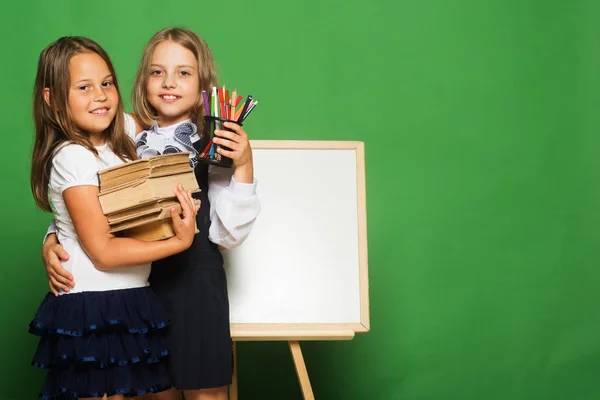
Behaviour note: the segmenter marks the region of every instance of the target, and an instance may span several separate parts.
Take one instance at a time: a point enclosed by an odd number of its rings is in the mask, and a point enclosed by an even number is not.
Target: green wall
[[[3,145],[1,161],[3,286],[0,292],[0,400],[34,399],[43,375],[28,365],[37,340],[26,333],[28,323],[47,288],[40,258],[41,238],[51,217],[35,208],[28,183],[32,130],[30,103],[37,57],[44,46],[63,34],[89,35],[107,49],[117,68],[127,106],[134,73],[146,40],[158,29],[172,24],[193,28],[209,42],[217,59],[222,81],[260,99],[260,106],[245,126],[253,139],[302,139],[357,140],[366,142],[371,331],[348,342],[311,342],[302,344],[317,399],[400,399],[463,400],[600,399],[600,194],[598,179],[600,172],[600,74],[600,3],[591,1],[477,0],[365,1],[318,0],[253,2],[233,0],[227,2],[105,1],[101,3],[73,1],[20,1],[2,5],[1,50]],[[297,399],[301,397],[286,343],[241,343],[238,349],[241,399]]]

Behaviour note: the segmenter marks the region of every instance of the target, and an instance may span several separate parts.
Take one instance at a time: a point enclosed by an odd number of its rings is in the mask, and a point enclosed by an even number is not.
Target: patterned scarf
[[[179,124],[176,128],[174,134],[168,133],[166,134],[158,132],[158,127],[156,124],[148,130],[140,132],[135,139],[136,149],[138,157],[142,158],[146,158],[158,155],[185,152],[191,152],[190,157],[190,164],[193,169],[198,164],[198,152],[193,145],[199,138],[196,125],[188,120]]]

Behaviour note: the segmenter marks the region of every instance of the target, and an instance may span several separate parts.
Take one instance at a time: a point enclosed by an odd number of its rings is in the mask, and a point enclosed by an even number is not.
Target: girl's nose
[[[171,89],[176,87],[176,82],[174,78],[173,80],[173,77],[169,75],[165,75],[165,79],[163,81],[163,88],[167,88]]]

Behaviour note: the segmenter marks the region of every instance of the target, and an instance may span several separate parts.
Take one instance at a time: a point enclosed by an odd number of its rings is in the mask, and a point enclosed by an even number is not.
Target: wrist
[[[236,167],[233,175],[234,179],[239,183],[253,183],[253,176],[254,178],[253,170],[253,166],[251,162]]]
[[[46,234],[43,245],[44,247],[48,245],[48,246],[53,245],[58,243],[57,236],[55,232],[51,232]]]
[[[190,247],[193,240],[193,238],[189,240],[185,240],[184,238],[181,238],[176,235],[167,240],[171,242],[170,243],[171,251],[175,254],[183,251],[189,248]]]
[[[54,240],[50,239],[50,240],[45,241],[42,246],[42,255],[45,256],[52,248],[58,244],[56,240]]]

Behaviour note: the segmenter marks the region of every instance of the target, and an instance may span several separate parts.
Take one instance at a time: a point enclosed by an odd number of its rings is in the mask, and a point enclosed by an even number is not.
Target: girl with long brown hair
[[[112,236],[98,200],[98,171],[136,159],[135,146],[124,130],[124,115],[114,68],[106,52],[94,41],[81,37],[62,37],[48,46],[40,54],[34,92],[35,141],[32,160],[31,185],[35,200],[43,210],[52,212],[61,244],[71,254],[64,266],[78,282],[77,287],[58,296],[47,293],[30,324],[30,332],[41,337],[32,364],[48,370],[40,397],[44,399],[65,398],[109,399],[121,400],[126,396],[164,391],[170,388],[171,384],[164,362],[169,348],[157,332],[167,325],[168,317],[160,300],[147,285],[151,262],[176,254],[189,248],[194,238],[197,209],[189,193],[180,187],[173,189],[183,209],[183,218],[172,208],[171,213],[176,236],[160,242],[147,242]]]

